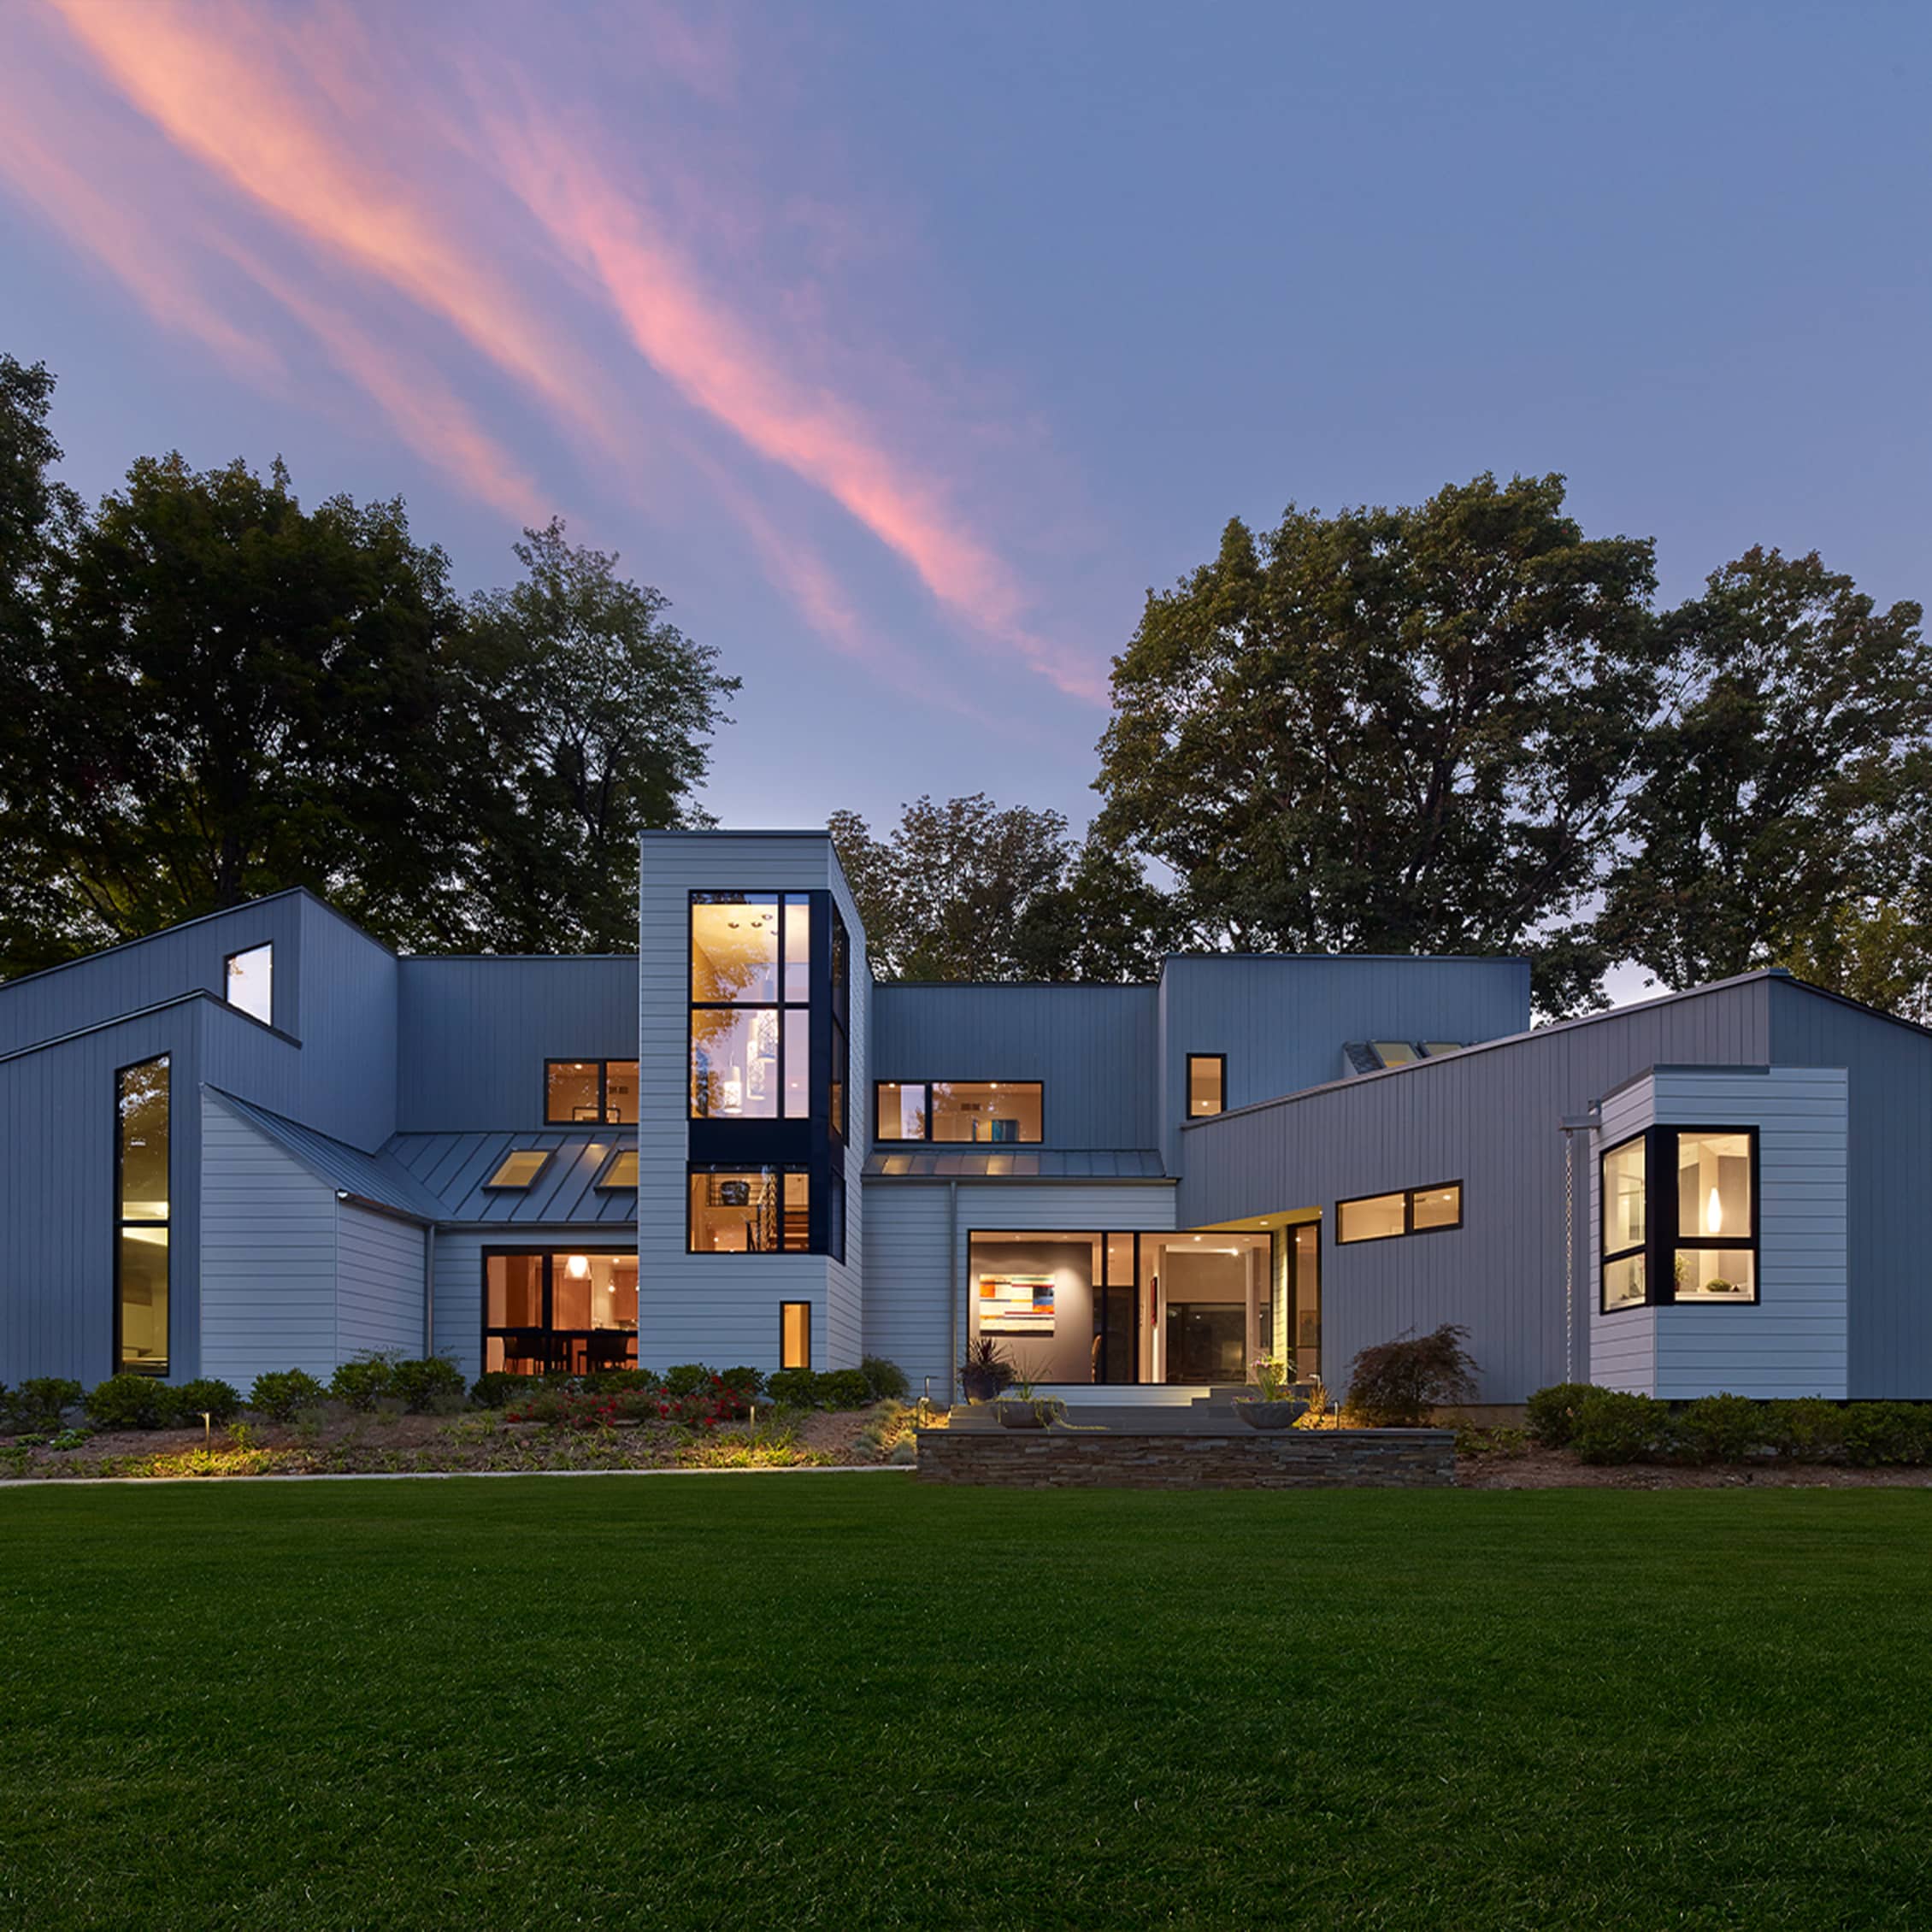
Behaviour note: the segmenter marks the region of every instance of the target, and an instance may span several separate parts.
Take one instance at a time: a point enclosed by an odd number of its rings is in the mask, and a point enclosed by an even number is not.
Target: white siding
[[[1601,1153],[1644,1130],[1652,1122],[1652,1077],[1647,1075],[1622,1088],[1604,1103],[1600,1126],[1594,1134],[1583,1139],[1582,1149],[1587,1169],[1584,1279],[1581,1288],[1588,1313],[1589,1348],[1584,1379],[1598,1386],[1637,1393],[1654,1393],[1656,1375],[1656,1310],[1647,1305],[1619,1310],[1605,1316],[1601,1308],[1600,1262],[1602,1220],[1600,1201]]]
[[[337,1344],[339,1358],[347,1359],[368,1350],[391,1352],[414,1358],[424,1352],[424,1233],[420,1226],[342,1202],[338,1208]]]
[[[1722,1392],[1762,1399],[1816,1395],[1842,1399],[1848,1391],[1847,1218],[1847,1079],[1843,1069],[1776,1068],[1760,1073],[1735,1069],[1663,1068],[1621,1093],[1607,1106],[1598,1146],[1606,1146],[1646,1125],[1755,1125],[1759,1130],[1758,1301],[1735,1307],[1691,1305],[1593,1316],[1592,1380],[1675,1400]],[[1595,1161],[1592,1161],[1591,1295],[1596,1293]]]
[[[957,1182],[957,1238],[948,1256],[949,1182],[880,1181],[869,1188],[864,1352],[888,1357],[906,1371],[916,1392],[930,1375],[935,1399],[949,1398],[957,1353],[964,1346],[969,1239],[975,1230],[1161,1231],[1174,1228],[1175,1189],[1171,1186],[1100,1182]]]
[[[257,1374],[299,1367],[326,1381],[338,1363],[336,1321],[337,1206],[334,1191],[224,1104],[216,1094],[203,1090],[203,1234],[200,1278],[203,1333],[201,1373],[231,1382],[245,1396]]]

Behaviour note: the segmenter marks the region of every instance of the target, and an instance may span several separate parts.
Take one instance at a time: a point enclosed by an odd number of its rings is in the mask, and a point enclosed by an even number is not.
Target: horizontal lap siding
[[[333,1190],[211,1093],[204,1093],[202,1269],[203,1373],[229,1381],[245,1395],[257,1375],[298,1367],[326,1381],[339,1359],[337,1326],[337,1202]]]
[[[424,1232],[416,1225],[342,1203],[338,1231],[338,1348],[344,1359],[370,1351],[392,1352],[414,1358],[424,1351]]]
[[[1315,1093],[1191,1127],[1181,1134],[1181,1225],[1197,1226],[1309,1207],[1322,1212],[1324,1353],[1339,1379],[1361,1348],[1447,1322],[1469,1327],[1484,1402],[1520,1402],[1536,1388],[1583,1371],[1589,1355],[1587,1305],[1573,1305],[1567,1275],[1564,1118],[1578,1116],[1632,1075],[1660,1063],[1763,1065],[1766,1056],[1766,983],[1758,980],[1683,999],[1616,1012],[1585,1025],[1547,1028],[1514,1041],[1328,1087]],[[1332,1221],[1338,1199],[1450,1181],[1464,1183],[1462,1229],[1336,1246]]]

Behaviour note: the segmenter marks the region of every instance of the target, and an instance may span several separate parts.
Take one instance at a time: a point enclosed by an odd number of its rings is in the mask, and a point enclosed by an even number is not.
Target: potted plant
[[[992,1400],[1013,1381],[1014,1369],[997,1340],[983,1336],[971,1344],[959,1365],[958,1374],[962,1392],[969,1403],[985,1403]]]
[[[1054,1401],[1036,1398],[1033,1381],[1016,1370],[995,1405],[995,1412],[1003,1426],[1014,1428],[1044,1428],[1051,1418]]]
[[[1258,1357],[1252,1364],[1253,1393],[1234,1399],[1235,1413],[1251,1428],[1260,1429],[1284,1429],[1291,1428],[1308,1412],[1309,1400],[1292,1387],[1294,1378],[1294,1352],[1291,1350],[1285,1358]]]

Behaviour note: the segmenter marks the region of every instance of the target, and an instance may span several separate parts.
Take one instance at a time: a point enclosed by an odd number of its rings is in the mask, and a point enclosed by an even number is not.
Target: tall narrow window
[[[121,1069],[116,1075],[117,1153],[115,1358],[117,1369],[166,1376],[169,1366],[170,1062],[166,1055]]]
[[[1719,1131],[1682,1128],[1674,1134],[1676,1214],[1672,1291],[1676,1302],[1749,1303],[1757,1299],[1754,1134],[1749,1130]]]
[[[810,895],[696,893],[691,908],[690,1116],[692,1119],[809,1119],[814,1070],[810,1046],[811,907]]]
[[[1599,1164],[1601,1307],[1605,1313],[1641,1304],[1647,1299],[1647,1230],[1646,1140],[1641,1134],[1602,1153]]]
[[[273,1024],[273,944],[266,944],[227,956],[225,963],[225,996],[227,1003],[265,1024]]]
[[[809,1369],[811,1365],[810,1337],[810,1303],[802,1301],[787,1301],[780,1304],[780,1364],[781,1369]]]
[[[1218,1054],[1208,1055],[1197,1054],[1187,1056],[1187,1113],[1189,1118],[1210,1117],[1225,1110],[1225,1087],[1226,1056]]]

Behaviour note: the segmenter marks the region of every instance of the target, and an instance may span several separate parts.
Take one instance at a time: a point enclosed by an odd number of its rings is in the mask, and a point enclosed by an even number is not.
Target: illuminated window
[[[225,963],[225,997],[227,1003],[265,1024],[273,1024],[273,945],[266,944],[227,956]]]
[[[545,1062],[545,1124],[580,1124],[586,1123],[634,1124],[638,1119],[638,1063],[634,1060],[551,1060]]]
[[[875,1137],[881,1140],[923,1140],[939,1143],[1039,1144],[1043,1137],[1043,1087],[1040,1082],[964,1081],[883,1082],[875,1087]]]
[[[483,1307],[484,1368],[534,1376],[553,1372],[581,1375],[636,1366],[639,1265],[636,1252],[486,1251],[484,1258]]]
[[[116,1369],[163,1376],[168,1372],[170,1259],[170,1061],[166,1055],[122,1069],[116,1075],[116,1252],[115,1269],[115,1353]]]
[[[688,1173],[687,1251],[692,1253],[802,1253],[810,1252],[810,1185],[805,1171],[770,1167],[736,1168],[692,1167]]]
[[[531,1186],[551,1159],[550,1151],[542,1149],[521,1149],[512,1151],[506,1155],[484,1185],[488,1188],[525,1189]]]
[[[1340,1201],[1337,1203],[1336,1240],[1340,1245],[1458,1228],[1462,1225],[1461,1182],[1452,1182]]]
[[[810,1335],[810,1303],[802,1301],[787,1301],[780,1304],[780,1367],[783,1369],[809,1369],[811,1365]]]
[[[692,1119],[775,1120],[810,1118],[815,1069],[810,1046],[811,898],[809,894],[694,893],[691,900],[690,1115]]]
[[[1640,1135],[1603,1152],[1599,1163],[1600,1249],[1602,1261],[1601,1305],[1605,1312],[1643,1303],[1647,1298],[1647,1234],[1646,1140]]]
[[[1639,1305],[1750,1305],[1758,1301],[1757,1130],[1753,1128],[1658,1128],[1605,1152],[1599,1161],[1601,1305],[1605,1312]]]
[[[1225,1110],[1226,1057],[1222,1055],[1196,1055],[1187,1057],[1187,1115],[1189,1118],[1210,1117]]]

